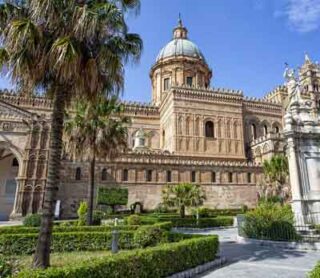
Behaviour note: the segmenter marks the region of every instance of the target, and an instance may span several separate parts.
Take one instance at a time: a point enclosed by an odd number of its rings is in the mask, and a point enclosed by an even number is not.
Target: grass
[[[90,260],[97,257],[103,257],[110,256],[112,252],[108,251],[78,251],[80,252],[60,253],[51,253],[50,259],[51,265],[51,267],[61,267],[69,265],[77,264],[77,263]],[[16,262],[19,269],[23,269],[28,268],[32,265],[32,262],[33,256],[18,256],[20,257],[15,257]],[[123,252],[118,252],[120,253],[127,252],[125,251],[121,251]]]

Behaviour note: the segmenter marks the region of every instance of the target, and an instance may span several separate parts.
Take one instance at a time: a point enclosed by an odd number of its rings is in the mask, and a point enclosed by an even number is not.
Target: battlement
[[[150,103],[145,103],[133,101],[122,101],[122,103],[125,107],[125,112],[135,114],[135,116],[138,112],[138,114],[155,115],[159,115],[159,111],[158,107],[153,105]]]

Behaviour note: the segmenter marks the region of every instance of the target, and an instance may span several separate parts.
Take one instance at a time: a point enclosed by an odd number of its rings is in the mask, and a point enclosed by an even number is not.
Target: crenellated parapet
[[[152,164],[165,165],[186,166],[203,167],[201,166],[216,167],[232,167],[249,168],[253,168],[260,169],[261,165],[257,163],[244,161],[244,160],[239,161],[225,160],[220,160],[206,159],[199,157],[190,157],[180,156],[170,152],[166,151],[162,151],[143,151],[137,152],[131,151],[124,153],[112,161],[112,162],[128,164]]]
[[[27,109],[31,109],[35,108],[47,110],[51,110],[52,108],[52,102],[49,98],[37,96],[33,97],[22,96],[16,93],[15,91],[11,90],[3,89],[5,90],[0,90],[0,100],[2,100],[9,104],[21,107]]]
[[[141,115],[145,115],[149,116],[150,115],[159,116],[159,108],[149,103],[136,102],[128,101],[122,101],[122,103],[125,107],[125,112],[131,115],[135,115],[139,114]]]

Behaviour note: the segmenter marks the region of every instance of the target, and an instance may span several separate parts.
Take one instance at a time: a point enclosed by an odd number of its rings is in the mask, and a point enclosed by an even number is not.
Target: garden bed
[[[22,278],[37,277],[47,278],[52,277],[57,277],[61,278],[66,277],[71,278],[92,277],[96,278],[103,277],[113,278],[124,277],[128,278],[145,277],[165,277],[194,267],[214,260],[218,249],[218,240],[217,236],[202,237],[187,239],[174,243],[169,243],[143,249],[134,250],[110,256],[104,256],[80,262],[76,264],[56,268],[52,267],[46,270],[36,270],[26,269],[17,275]]]

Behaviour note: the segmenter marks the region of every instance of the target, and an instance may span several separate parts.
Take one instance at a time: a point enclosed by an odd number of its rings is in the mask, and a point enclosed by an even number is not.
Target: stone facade
[[[121,186],[129,189],[129,205],[136,201],[141,201],[146,209],[154,209],[161,201],[161,189],[166,183],[193,182],[201,185],[206,192],[207,198],[205,206],[216,208],[238,208],[243,205],[254,206],[257,199],[256,185],[262,177],[261,162],[275,153],[283,151],[282,126],[283,106],[286,102],[287,88],[282,85],[262,99],[246,98],[242,91],[216,88],[210,88],[212,72],[199,48],[187,38],[187,28],[180,23],[174,30],[174,39],[161,50],[156,62],[151,68],[152,104],[125,102],[125,114],[131,117],[132,123],[128,129],[128,152],[120,154],[115,160],[102,159],[97,162],[96,169],[97,186]],[[6,200],[6,206],[0,202],[0,212],[3,218],[7,217],[11,205],[12,216],[19,216],[41,210],[42,194],[45,184],[48,153],[48,141],[50,130],[51,100],[43,97],[30,98],[4,90],[0,95],[0,170],[10,177],[0,180],[0,200]],[[87,198],[88,163],[69,159],[69,155],[65,152],[62,159],[61,180],[58,195],[61,205],[62,217],[74,216],[80,201]],[[15,199],[3,188],[8,180],[12,180],[17,171]],[[14,157],[19,163],[18,169],[9,169]],[[315,80],[308,77],[305,81],[305,86]]]

